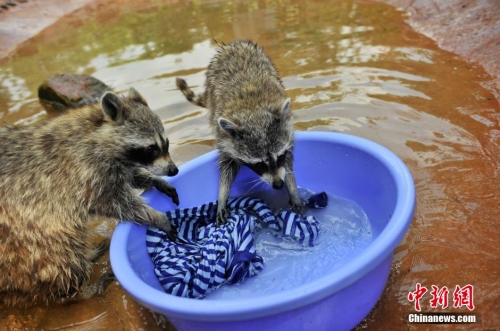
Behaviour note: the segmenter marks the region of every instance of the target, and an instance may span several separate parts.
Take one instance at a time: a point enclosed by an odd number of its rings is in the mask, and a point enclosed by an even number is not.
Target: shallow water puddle
[[[409,233],[395,252],[393,271],[380,303],[361,326],[373,329],[408,330],[403,315],[414,311],[414,305],[406,298],[417,282],[429,288],[433,285],[451,287],[474,284],[475,314],[481,317],[481,328],[496,328],[500,320],[500,290],[497,285],[500,269],[499,228],[497,224],[500,207],[499,155],[500,131],[500,108],[496,100],[479,85],[489,79],[481,69],[437,48],[432,41],[415,33],[404,22],[401,14],[389,6],[350,0],[322,1],[179,2],[171,1],[123,1],[90,5],[60,21],[20,47],[15,55],[0,65],[0,121],[10,124],[33,122],[46,115],[37,102],[37,88],[43,80],[57,73],[84,73],[93,75],[120,92],[132,86],[142,93],[164,121],[171,143],[171,155],[179,165],[212,149],[213,138],[207,124],[206,110],[190,105],[175,88],[175,76],[182,76],[197,92],[202,90],[205,69],[216,46],[213,39],[223,42],[250,38],[263,46],[278,68],[292,100],[297,130],[317,130],[336,131],[362,136],[388,147],[405,161],[413,174],[417,190],[417,211]],[[170,328],[165,319],[138,305],[124,293],[118,284],[113,283],[103,296],[67,306],[34,307],[25,311],[15,308],[0,307],[0,326],[8,329],[43,330],[142,330],[156,330]],[[109,268],[109,260],[105,257],[96,269],[96,274]],[[467,308],[448,308],[445,312],[465,312]],[[429,297],[420,303],[429,312]]]

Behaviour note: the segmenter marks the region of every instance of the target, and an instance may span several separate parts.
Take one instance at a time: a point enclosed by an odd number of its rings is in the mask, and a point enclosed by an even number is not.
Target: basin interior
[[[382,155],[389,152],[383,148],[363,140],[367,145],[354,143],[348,139],[339,139],[348,135],[338,135],[336,140],[324,140],[307,137],[296,141],[295,150],[295,172],[298,185],[317,192],[325,191],[327,193],[355,201],[364,209],[371,223],[373,240],[386,228],[393,214],[398,197],[397,186],[391,169]],[[176,187],[181,201],[179,208],[193,207],[217,199],[218,179],[217,156],[216,152],[210,152],[184,165],[176,177],[166,179]],[[132,268],[141,279],[154,288],[163,291],[153,271],[153,266],[145,247],[146,227],[134,225],[128,237],[128,253]],[[231,195],[238,196],[251,193],[257,176],[246,167],[242,167],[232,188]],[[153,189],[143,195],[151,206],[161,211],[166,211],[176,207],[169,198]]]

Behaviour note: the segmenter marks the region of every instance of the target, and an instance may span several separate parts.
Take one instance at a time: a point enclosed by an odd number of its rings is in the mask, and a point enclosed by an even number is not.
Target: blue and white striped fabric
[[[259,273],[264,267],[263,259],[256,253],[253,233],[260,228],[266,227],[280,232],[285,237],[289,237],[312,247],[319,230],[319,223],[313,216],[301,217],[295,213],[284,210],[275,216],[269,207],[261,199],[243,197],[229,199],[228,208],[231,212],[227,224],[219,226],[215,225],[217,202],[211,202],[199,207],[174,210],[166,213],[178,234],[176,242],[169,241],[165,232],[155,227],[148,227],[146,240],[147,248],[155,266],[155,273],[167,293],[183,297],[202,298],[223,284],[234,284]],[[326,193],[320,203],[314,202],[308,206],[315,208],[326,207]],[[321,197],[320,193],[314,197]]]

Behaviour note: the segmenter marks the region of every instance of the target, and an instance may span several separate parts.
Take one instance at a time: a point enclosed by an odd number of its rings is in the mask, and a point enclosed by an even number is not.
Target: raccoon
[[[227,45],[223,44],[217,49],[217,53],[211,61],[206,72],[206,90],[201,94],[196,95],[188,86],[185,80],[177,77],[176,84],[190,103],[209,109],[209,121],[216,138],[216,146],[219,151],[220,180],[218,200],[217,223],[225,223],[227,214],[226,205],[231,186],[241,166],[245,165],[254,171],[262,180],[278,190],[286,186],[289,194],[292,209],[302,214],[304,207],[298,193],[293,167],[294,132],[292,114],[290,110],[290,99],[286,96],[283,85],[276,68],[260,46],[250,41],[235,41]]]
[[[10,305],[46,304],[55,300],[63,300],[77,293],[88,279],[92,269],[92,262],[102,251],[102,247],[95,247],[91,239],[93,234],[88,225],[104,217],[156,226],[172,234],[169,220],[165,214],[151,208],[136,194],[137,189],[147,189],[154,187],[172,198],[174,203],[180,203],[175,188],[166,182],[160,175],[174,176],[179,171],[169,156],[169,143],[162,122],[158,116],[151,111],[143,97],[135,89],[130,89],[128,95],[120,97],[112,92],[105,93],[100,101],[77,109],[73,109],[40,125],[29,127],[0,127],[0,302]]]

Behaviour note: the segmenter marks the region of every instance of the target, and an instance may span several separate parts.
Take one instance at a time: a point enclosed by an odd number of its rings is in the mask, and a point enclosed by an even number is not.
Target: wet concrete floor
[[[175,76],[183,76],[198,92],[202,89],[205,68],[216,46],[212,39],[226,42],[236,39],[252,39],[263,46],[278,68],[292,100],[297,130],[317,130],[342,132],[364,137],[386,146],[402,158],[414,176],[417,192],[417,209],[410,231],[396,251],[389,283],[378,305],[358,328],[373,330],[492,330],[500,328],[500,291],[498,284],[500,265],[499,229],[497,225],[500,208],[499,154],[500,148],[500,107],[489,84],[495,80],[483,68],[437,47],[434,41],[416,32],[405,21],[408,17],[389,5],[371,2],[346,0],[324,1],[208,1],[123,1],[95,2],[70,14],[20,45],[0,66],[0,121],[10,124],[29,124],[48,116],[37,102],[36,88],[45,79],[57,73],[86,73],[100,79],[120,92],[132,86],[140,91],[164,121],[171,143],[171,155],[179,165],[212,149],[213,139],[207,124],[206,110],[188,104],[175,88]],[[138,305],[114,282],[102,296],[65,306],[35,307],[27,309],[0,307],[0,330],[151,330],[172,329],[166,319]],[[472,313],[479,317],[480,323],[465,325],[408,325],[405,314],[415,312],[414,303],[408,300],[408,293],[414,291],[417,282],[431,290],[432,285],[450,289],[448,308],[430,308],[430,292],[420,301],[424,312]],[[469,284],[474,285],[472,312],[465,306],[453,308],[453,290]],[[109,259],[105,256],[96,266],[96,274],[109,269]]]

